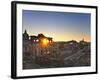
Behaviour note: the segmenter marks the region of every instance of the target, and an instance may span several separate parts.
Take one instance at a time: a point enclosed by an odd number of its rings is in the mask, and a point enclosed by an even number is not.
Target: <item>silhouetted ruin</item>
[[[90,61],[91,59],[90,54],[91,56],[90,51],[91,53],[90,48],[90,42],[83,41],[85,40],[83,39],[79,42],[75,41],[75,40],[58,42],[53,41],[53,38],[51,37],[47,37],[43,34],[41,33],[36,36],[37,35],[29,35],[25,29],[25,32],[23,34],[23,69],[30,69],[43,68],[47,68],[64,67],[70,67],[85,66],[89,66],[91,65]]]

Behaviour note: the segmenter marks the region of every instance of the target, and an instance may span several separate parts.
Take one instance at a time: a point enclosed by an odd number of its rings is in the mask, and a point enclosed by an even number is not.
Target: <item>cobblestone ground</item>
[[[91,65],[90,61],[91,62],[90,46],[88,44],[87,46],[83,46],[83,48],[81,47],[82,48],[77,48],[73,47],[72,50],[70,47],[69,51],[67,48],[63,49],[60,48],[59,50],[60,54],[55,56],[53,56],[45,54],[44,56],[38,57],[33,58],[32,56],[23,56],[23,69],[33,69],[46,68],[50,68],[65,67],[71,67],[86,66],[90,66]],[[56,52],[52,53],[55,54],[56,54]]]

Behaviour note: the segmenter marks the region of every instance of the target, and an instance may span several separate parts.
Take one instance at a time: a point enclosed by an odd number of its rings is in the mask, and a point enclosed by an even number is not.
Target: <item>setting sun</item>
[[[46,45],[49,43],[48,39],[43,39],[43,44]]]

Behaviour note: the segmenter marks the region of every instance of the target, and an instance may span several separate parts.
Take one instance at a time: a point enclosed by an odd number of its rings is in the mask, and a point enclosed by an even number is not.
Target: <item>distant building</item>
[[[82,45],[87,45],[89,43],[85,41],[83,37],[82,41],[81,39],[79,43]]]
[[[30,40],[34,42],[40,42],[41,43],[43,39],[47,39],[50,43],[51,42],[53,41],[51,37],[47,37],[45,36],[41,33],[39,34],[37,35],[39,36],[33,36],[35,35],[31,36],[33,35],[30,36]]]
[[[23,34],[23,40],[29,40],[29,36],[26,30],[25,30]]]
[[[32,51],[32,49],[29,38],[29,35],[26,30],[25,30],[23,34],[23,52],[24,54],[22,55],[26,56],[29,55],[27,56],[31,55]]]
[[[33,37],[31,34],[30,39],[30,40],[34,42],[38,42],[38,37],[33,35]]]
[[[51,37],[47,37],[45,36],[41,33],[36,36],[34,35],[29,35],[26,30],[25,30],[23,34],[23,51],[24,55],[29,55],[29,56],[33,55],[37,56],[41,54],[46,52],[47,53],[49,49],[47,47],[43,48],[42,49],[41,44],[43,44],[43,40],[45,39],[48,40],[48,43],[52,43],[52,41],[53,41]],[[50,45],[49,46],[50,48]]]
[[[40,42],[45,38],[46,40],[47,38],[49,42],[52,42],[53,41],[51,37],[47,37],[42,34],[43,33],[38,34],[38,36],[33,35],[29,36],[29,35],[26,30],[25,30],[23,34],[23,40],[26,40],[36,42]]]

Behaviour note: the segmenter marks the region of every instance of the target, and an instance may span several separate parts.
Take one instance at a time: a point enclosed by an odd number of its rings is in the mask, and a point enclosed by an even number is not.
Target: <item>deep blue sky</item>
[[[88,41],[90,41],[90,28],[91,24],[90,26],[91,15],[87,13],[78,13],[62,12],[54,12],[48,11],[50,12],[44,11],[39,11],[27,10],[23,10],[22,17],[22,21],[23,31],[24,33],[25,28],[29,34],[30,35],[36,35],[40,33],[42,33],[47,36],[50,37],[54,37],[52,38],[56,41],[66,41],[71,40],[73,39],[78,41],[82,39],[83,38]]]

